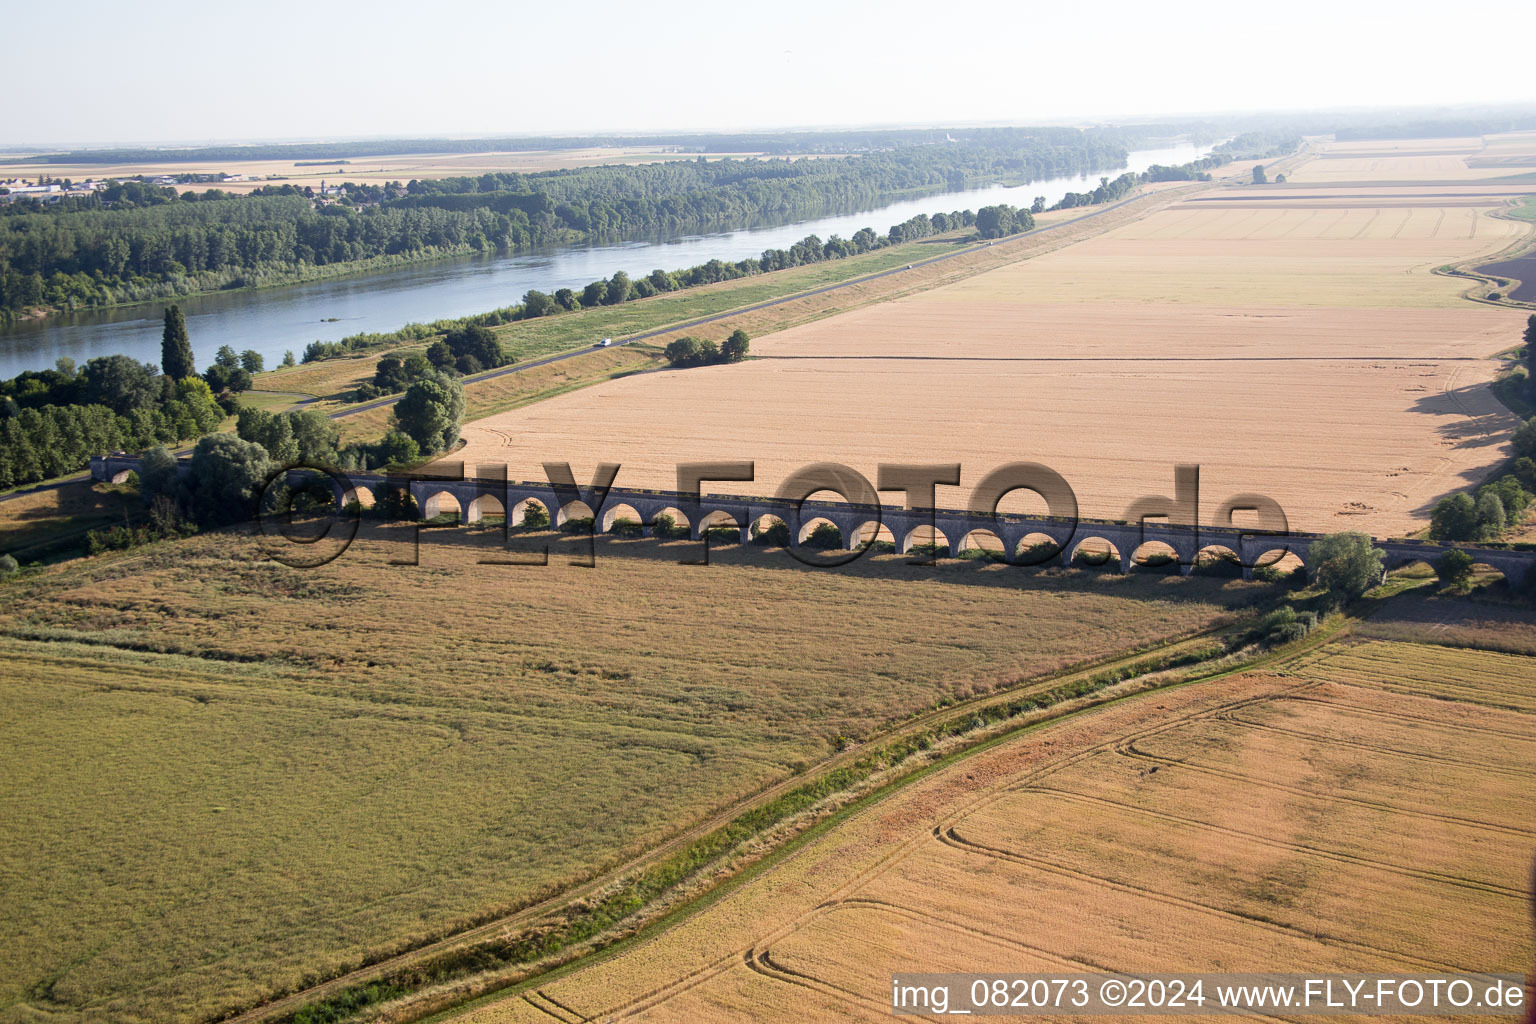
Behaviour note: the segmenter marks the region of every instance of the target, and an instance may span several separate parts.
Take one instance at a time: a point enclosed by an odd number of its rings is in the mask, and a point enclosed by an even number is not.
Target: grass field
[[[1533,952],[1525,901],[1536,808],[1532,782],[1536,751],[1527,716],[1504,706],[1536,684],[1536,660],[1423,645],[1344,640],[1271,672],[1257,672],[1138,697],[1032,732],[961,760],[839,822],[712,906],[602,962],[481,1005],[455,1018],[483,1024],[542,1020],[558,1009],[585,1019],[734,1021],[793,1017],[874,1020],[888,1017],[892,971],[975,971],[1006,963],[1010,971],[1264,971],[1282,964],[1334,972],[1522,971]],[[1424,657],[1470,687],[1449,698],[1415,694]]]
[[[0,553],[10,554],[22,564],[77,555],[89,531],[140,523],[146,516],[135,487],[81,482],[0,501]]]
[[[475,564],[495,543],[484,531],[476,543],[423,544],[417,568],[384,564],[410,550],[405,530],[361,542],[328,567],[306,573],[261,560],[249,540],[216,534],[26,574],[1,584],[0,655],[5,658],[1,814],[9,825],[0,852],[6,946],[0,953],[0,1015],[17,1020],[197,1021],[229,1011],[527,902],[675,835],[706,815],[824,758],[846,737],[870,736],[912,711],[1211,625],[1264,591],[1215,580],[1017,573],[962,563],[915,571],[892,555],[856,571],[808,572],[781,554],[722,550],[709,568],[680,566],[678,547],[618,541],[599,552],[597,567],[512,568]]]
[[[877,462],[961,461],[963,489],[940,488],[941,500],[957,504],[983,471],[1017,458],[1043,462],[1067,476],[1089,514],[1114,517],[1141,495],[1168,493],[1175,462],[1200,462],[1210,507],[1234,493],[1258,491],[1276,497],[1302,530],[1365,529],[1387,535],[1420,529],[1438,496],[1476,482],[1505,456],[1515,420],[1487,390],[1499,367],[1487,357],[1519,339],[1522,315],[1462,301],[1464,283],[1429,272],[1450,260],[1501,247],[1523,228],[1477,208],[1228,210],[1195,197],[1090,238],[939,287],[754,339],[754,359],[742,365],[646,375],[599,386],[466,425],[468,448],[452,456],[470,463],[509,462],[513,476],[537,475],[542,460],[620,461],[622,484],[671,487],[676,462],[723,458],[756,460],[758,489],[771,490],[791,469],[817,460],[845,462],[873,479]]]

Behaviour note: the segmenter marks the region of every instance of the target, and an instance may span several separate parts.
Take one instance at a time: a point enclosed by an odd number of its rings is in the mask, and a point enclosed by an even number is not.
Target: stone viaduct
[[[1310,547],[1321,535],[1293,532],[1277,535],[1239,528],[1044,516],[992,515],[964,509],[893,507],[889,505],[815,501],[793,502],[777,498],[613,487],[604,494],[590,486],[565,486],[478,477],[389,476],[371,473],[340,473],[324,478],[339,508],[355,501],[368,506],[384,488],[408,490],[425,520],[457,506],[462,523],[476,523],[486,515],[505,516],[509,526],[520,522],[530,504],[542,505],[554,527],[590,516],[596,532],[610,532],[621,518],[639,522],[643,536],[652,536],[657,518],[666,513],[696,541],[709,529],[738,528],[741,543],[751,542],[753,527],[780,520],[797,543],[804,542],[820,521],[836,525],[845,549],[853,551],[871,523],[903,553],[928,539],[957,553],[978,540],[978,530],[993,535],[1014,564],[1069,565],[1085,541],[1107,544],[1126,574],[1152,550],[1177,559],[1182,574],[1190,574],[1200,554],[1212,550],[1237,556],[1244,579],[1252,579],[1256,567],[1271,564],[1288,551],[1307,564]],[[1405,539],[1376,539],[1388,569],[1418,561],[1432,562],[1453,547],[1463,549],[1478,563],[1489,565],[1518,586],[1536,564],[1536,548],[1481,547]],[[136,456],[96,456],[90,460],[93,480],[122,480],[139,465]],[[1048,537],[1059,550],[1038,561],[1026,549]],[[289,482],[317,479],[313,471],[293,470]]]

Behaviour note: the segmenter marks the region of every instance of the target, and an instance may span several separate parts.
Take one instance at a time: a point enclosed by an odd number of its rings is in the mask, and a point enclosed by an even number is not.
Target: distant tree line
[[[1029,181],[1124,164],[1127,155],[1120,135],[1057,128],[976,130],[963,141],[870,151],[839,160],[729,159],[595,167],[411,182],[401,188],[354,186],[345,203],[317,207],[303,189],[275,185],[238,197],[214,189],[202,194],[123,182],[103,192],[45,207],[29,199],[0,208],[0,317],[36,307],[81,308],[202,290],[265,283],[317,268],[374,259],[407,259],[474,251],[515,251],[534,246],[578,244],[714,230],[823,214],[918,190],[953,190],[996,180]]]
[[[998,133],[1025,134],[1059,144],[1070,144],[1075,130],[1056,128],[868,129],[757,133],[689,133],[681,134],[499,137],[466,139],[407,139],[201,147],[174,149],[142,148],[88,149],[26,157],[22,162],[112,165],[189,162],[195,163],[274,160],[335,163],[346,158],[406,154],[482,153],[535,150],[552,151],[614,147],[671,147],[695,153],[762,153],[780,155],[808,153],[854,153],[995,137]],[[1218,128],[1207,121],[1090,129],[1086,134],[1110,139],[1127,146],[1194,133],[1214,138]]]

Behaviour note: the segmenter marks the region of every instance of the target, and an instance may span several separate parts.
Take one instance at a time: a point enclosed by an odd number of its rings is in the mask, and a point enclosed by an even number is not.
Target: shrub
[[[654,518],[653,525],[653,533],[655,537],[666,539],[679,538],[686,538],[689,532],[687,527],[679,525],[674,517],[666,513],[661,513]]]
[[[1239,558],[1232,551],[1214,551],[1208,553],[1203,557],[1198,556],[1192,571],[1201,575],[1221,577],[1240,577],[1242,566]]]
[[[765,526],[755,523],[751,527],[751,532],[753,543],[764,546],[779,547],[787,547],[789,543],[789,535],[787,525],[781,521],[776,520]]]
[[[1079,548],[1072,557],[1071,564],[1078,567],[1118,570],[1121,564],[1119,556],[1112,552],[1102,555],[1091,554]]]
[[[1299,565],[1288,571],[1279,568],[1273,565],[1256,567],[1254,571],[1254,578],[1261,582],[1275,584],[1283,584],[1292,589],[1299,589],[1306,586],[1308,581],[1308,575],[1305,566]]]
[[[19,564],[15,558],[9,554],[4,554],[0,556],[0,577],[8,576],[19,570]]]
[[[528,530],[538,530],[547,529],[550,523],[548,510],[539,504],[529,503],[525,508],[520,524],[521,528]]]
[[[1029,565],[1043,565],[1059,554],[1060,550],[1058,545],[1050,541],[1044,541],[1029,546],[1020,550],[1018,559],[1021,563]]]
[[[1317,626],[1317,616],[1314,611],[1299,612],[1287,604],[1267,614],[1243,637],[1248,641],[1257,642],[1266,646],[1276,646],[1302,639]]]
[[[843,544],[842,534],[838,527],[828,521],[816,525],[806,539],[803,546],[815,550],[833,550],[842,548]]]
[[[733,526],[717,525],[709,528],[707,532],[710,540],[717,544],[735,544],[740,542],[740,529]]]
[[[1346,600],[1358,598],[1383,578],[1383,553],[1375,548],[1370,537],[1362,533],[1347,531],[1326,536],[1312,543],[1308,552],[1308,560],[1312,569],[1312,578],[1331,594]]]
[[[1445,585],[1459,587],[1465,584],[1472,577],[1473,560],[1466,552],[1459,550],[1451,550],[1442,555],[1434,564],[1436,574]]]
[[[613,520],[609,531],[615,536],[629,538],[643,536],[643,524],[637,520],[623,517]]]
[[[413,495],[406,488],[396,487],[384,487],[375,493],[375,502],[371,510],[374,516],[388,520],[413,520],[419,518],[419,507]]]
[[[584,534],[593,532],[594,518],[589,516],[578,518],[573,516],[560,525],[560,532],[576,534]]]

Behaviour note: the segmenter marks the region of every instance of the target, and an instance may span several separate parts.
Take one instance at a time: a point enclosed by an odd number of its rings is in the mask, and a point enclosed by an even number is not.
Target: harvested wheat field
[[[517,909],[686,833],[702,821],[832,755],[839,743],[876,734],[913,713],[1082,662],[1197,632],[1242,612],[1261,591],[1238,583],[1098,574],[1004,574],[969,562],[915,570],[896,555],[840,571],[808,571],[778,551],[722,549],[707,567],[678,565],[693,546],[603,541],[594,569],[568,565],[559,536],[535,537],[556,548],[548,568],[479,564],[499,554],[496,530],[439,530],[424,541],[414,567],[412,529],[372,530],[341,558],[312,572],[278,566],[242,535],[219,532],[80,561],[0,584],[0,697],[8,711],[0,728],[3,907],[0,996],[7,1020],[166,1022],[211,1020],[361,963]]]
[[[755,459],[758,491],[770,491],[795,467],[818,461],[846,462],[873,480],[878,462],[962,462],[962,488],[940,488],[940,503],[957,505],[984,471],[1010,460],[1042,461],[1068,477],[1087,515],[1115,517],[1141,495],[1168,493],[1174,463],[1200,463],[1208,509],[1234,493],[1260,491],[1280,501],[1295,528],[1400,534],[1420,528],[1437,497],[1473,483],[1504,457],[1515,420],[1486,388],[1498,365],[1487,357],[1518,339],[1523,316],[1461,300],[1464,282],[1431,274],[1433,267],[1504,247],[1528,228],[1471,208],[1230,210],[1187,200],[1095,237],[938,288],[753,340],[754,360],[739,365],[649,374],[585,390],[467,425],[468,448],[453,455],[471,465],[508,463],[514,477],[538,477],[543,460],[568,460],[583,473],[599,461],[619,461],[621,485],[675,487],[675,463],[703,459]]]
[[[1526,880],[1536,834],[1536,750],[1529,717],[1499,704],[1536,683],[1536,660],[1402,644],[1363,667],[1346,639],[1276,674],[1261,672],[1133,697],[1021,735],[944,768],[837,823],[711,907],[603,962],[485,1006],[458,1018],[480,1024],[546,1020],[545,1008],[566,1008],[572,1018],[721,1021],[826,1017],[868,1021],[888,1015],[892,972],[1264,971],[1283,964],[1323,972],[1520,971],[1531,959]],[[1480,689],[1446,700],[1398,690],[1403,674],[1427,650]]]
[[[1298,164],[1288,176],[1290,182],[1390,182],[1467,181],[1500,178],[1536,164],[1536,133],[1518,132],[1475,138],[1390,140],[1319,143],[1315,157]]]

